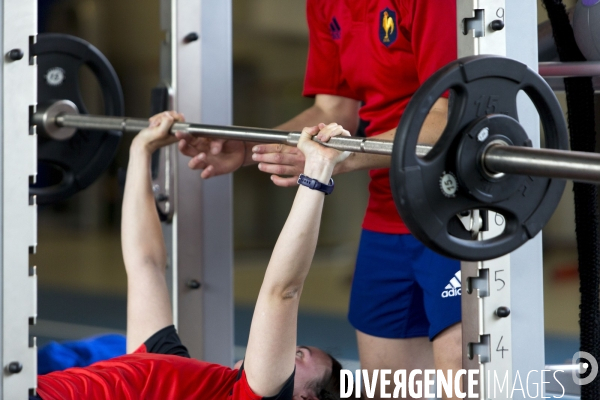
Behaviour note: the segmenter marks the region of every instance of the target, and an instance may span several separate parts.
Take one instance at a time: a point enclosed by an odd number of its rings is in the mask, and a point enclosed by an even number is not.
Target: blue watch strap
[[[321,191],[327,195],[331,194],[334,188],[334,181],[330,178],[329,184],[322,183],[317,180],[304,175],[300,173],[297,183],[300,185],[302,185],[314,190]]]

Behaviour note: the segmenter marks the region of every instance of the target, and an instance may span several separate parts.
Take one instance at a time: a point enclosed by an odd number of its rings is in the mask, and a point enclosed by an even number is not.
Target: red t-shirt
[[[364,103],[360,110],[360,117],[369,124],[365,133],[370,136],[383,133],[396,127],[411,97],[420,85],[437,70],[457,57],[456,22],[456,1],[447,0],[307,0],[307,17],[310,33],[310,45],[304,89],[304,95],[331,94],[359,100]],[[370,170],[371,181],[369,186],[370,198],[362,228],[384,233],[410,233],[399,217],[393,201],[389,180],[389,169]]]
[[[174,355],[147,353],[143,344],[135,353],[96,363],[86,368],[73,368],[44,375],[38,376],[38,393],[43,400],[73,400],[96,399],[125,400],[184,400],[191,399],[214,400],[262,400],[261,396],[254,394],[247,382],[245,371],[238,379],[238,371],[223,366]]]

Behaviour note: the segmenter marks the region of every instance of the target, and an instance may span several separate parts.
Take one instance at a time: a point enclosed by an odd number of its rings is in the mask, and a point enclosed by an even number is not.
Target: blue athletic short
[[[408,338],[426,336],[431,340],[442,331],[461,320],[460,262],[440,256],[426,247],[410,234],[387,234],[363,230],[353,279],[348,318],[351,324],[358,330],[369,335],[384,338]]]

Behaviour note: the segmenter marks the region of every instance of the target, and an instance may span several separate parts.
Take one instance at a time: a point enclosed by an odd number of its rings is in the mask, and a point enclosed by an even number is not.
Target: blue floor
[[[125,297],[103,296],[81,293],[72,293],[40,289],[38,295],[38,319],[113,329],[119,331],[124,331],[126,327],[126,301]],[[358,359],[355,334],[353,329],[345,318],[315,314],[299,313],[298,343],[320,347],[334,356],[340,358],[354,360]],[[546,364],[565,364],[578,350],[579,342],[577,337],[566,337],[547,335],[545,339],[546,359]],[[252,309],[245,307],[235,307],[235,345],[245,347],[248,335],[252,313]],[[52,340],[61,339],[56,337],[48,337],[38,336],[38,346],[40,347]]]
[[[572,357],[579,349],[579,337],[552,335],[546,334],[545,339],[545,348],[546,364],[550,365],[561,364],[568,364],[572,363]]]

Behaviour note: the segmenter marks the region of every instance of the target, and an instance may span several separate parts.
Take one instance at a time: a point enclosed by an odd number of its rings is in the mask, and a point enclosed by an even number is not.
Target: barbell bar
[[[487,148],[483,153],[480,161],[483,168],[493,178],[502,173],[566,179],[586,183],[600,184],[600,154],[549,149],[538,149],[498,143]],[[79,114],[76,105],[68,100],[60,100],[50,105],[38,107],[38,111],[34,114],[33,121],[41,133],[55,140],[66,140],[73,136],[77,129],[94,130],[112,130],[133,133],[141,131],[149,126],[149,120],[123,117],[100,116]],[[187,123],[174,123],[170,133],[179,132],[206,138],[247,141],[261,143],[277,143],[296,146],[302,133],[267,129]],[[393,156],[393,142],[389,141],[356,137],[334,137],[323,145],[343,151]],[[417,145],[416,152],[417,156],[425,156],[433,147],[425,145]]]
[[[600,62],[588,61],[583,62],[545,62],[539,63],[539,73],[543,78],[564,77],[593,77],[600,76]]]

